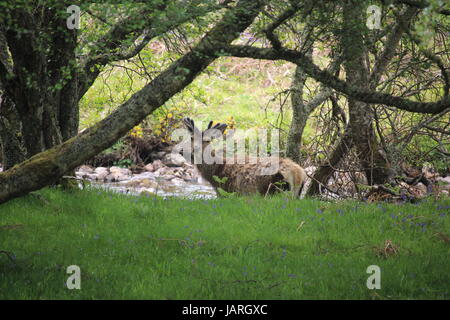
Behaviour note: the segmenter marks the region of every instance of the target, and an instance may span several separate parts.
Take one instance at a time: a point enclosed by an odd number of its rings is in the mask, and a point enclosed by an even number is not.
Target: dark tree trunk
[[[12,19],[11,24],[5,31],[5,37],[0,37],[0,47],[9,48],[11,58],[6,51],[6,59],[10,58],[14,63],[14,68],[10,71],[15,77],[3,87],[4,100],[3,116],[0,120],[2,124],[1,132],[3,151],[3,164],[6,169],[24,160],[23,156],[27,158],[53,147],[76,135],[78,130],[78,112],[77,73],[75,56],[76,38],[76,32],[60,26],[65,26],[65,3],[52,8],[41,7],[35,11],[25,8],[11,10]],[[24,147],[18,149],[19,144]],[[16,130],[7,130],[12,127]]]
[[[21,134],[21,122],[11,100],[10,100],[5,97],[0,97],[0,131],[1,157],[3,166],[3,170],[7,170],[16,164],[26,160],[26,151],[23,145],[23,142]]]

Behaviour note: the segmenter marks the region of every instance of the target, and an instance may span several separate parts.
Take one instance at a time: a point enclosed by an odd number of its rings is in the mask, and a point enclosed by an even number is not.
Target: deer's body
[[[235,158],[223,158],[222,163],[216,163],[208,164],[203,161],[196,166],[202,177],[212,185],[216,191],[219,187],[225,191],[230,193],[234,192],[243,195],[255,194],[259,193],[263,195],[273,193],[278,190],[290,190],[295,197],[299,196],[307,177],[303,168],[290,159],[286,158],[271,159],[269,158],[251,158],[246,155],[245,159],[240,158],[240,162]],[[191,119],[186,119],[185,124],[192,133],[198,130]],[[275,165],[272,161],[277,161],[276,166],[277,170],[269,175],[263,173],[264,169]],[[215,129],[223,132],[226,128],[226,124],[218,124],[211,128],[211,122],[207,130]],[[206,141],[202,140],[202,148],[206,147],[211,141]]]

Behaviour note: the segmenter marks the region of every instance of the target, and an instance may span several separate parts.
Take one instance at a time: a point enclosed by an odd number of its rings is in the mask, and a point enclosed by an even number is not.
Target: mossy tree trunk
[[[8,77],[3,77],[1,109],[1,117],[0,121],[2,125],[0,136],[3,148],[3,166],[7,169],[29,157],[55,146],[74,136],[78,130],[78,97],[76,93],[76,77],[75,48],[77,44],[76,31],[60,26],[65,26],[66,20],[64,4],[37,10],[27,7],[10,11],[11,16],[8,24],[0,32],[0,47],[5,54],[1,54],[0,61],[7,67]],[[8,47],[9,53],[5,52]]]

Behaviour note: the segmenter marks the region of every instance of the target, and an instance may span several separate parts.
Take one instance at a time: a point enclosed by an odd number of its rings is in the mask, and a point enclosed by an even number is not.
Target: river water
[[[186,181],[179,179],[169,180],[154,178],[150,180],[147,172],[132,177],[131,179],[119,182],[106,182],[88,181],[90,187],[107,190],[123,194],[147,196],[178,197],[193,199],[211,199],[216,198],[216,193],[212,186],[201,178],[199,178],[197,182],[193,181]],[[83,188],[83,183],[80,183],[80,187]]]

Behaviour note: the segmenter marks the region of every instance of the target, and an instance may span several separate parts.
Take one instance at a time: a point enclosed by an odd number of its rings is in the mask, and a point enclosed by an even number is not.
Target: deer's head
[[[204,150],[213,140],[222,136],[227,127],[227,124],[218,123],[213,125],[213,121],[210,121],[206,130],[202,131],[196,127],[193,120],[189,118],[184,118],[183,121],[184,124],[190,133],[191,135],[191,147],[192,157],[195,153],[197,156],[201,156],[202,150]]]

